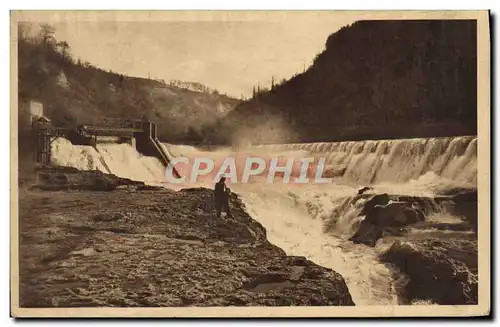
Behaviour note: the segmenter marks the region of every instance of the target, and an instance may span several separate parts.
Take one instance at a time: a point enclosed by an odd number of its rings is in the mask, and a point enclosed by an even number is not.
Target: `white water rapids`
[[[256,182],[248,184],[234,184],[230,187],[240,195],[250,215],[267,229],[269,241],[283,249],[289,255],[304,256],[318,264],[333,269],[343,276],[356,305],[385,304],[398,304],[397,289],[401,276],[396,276],[391,268],[377,261],[377,252],[383,244],[375,248],[353,244],[347,240],[357,219],[357,208],[345,204],[357,194],[359,187],[372,185],[377,193],[385,193],[422,196],[432,196],[456,187],[475,187],[477,178],[477,137],[455,137],[450,138],[415,139],[301,144],[288,144],[253,147],[251,151],[269,155],[291,153],[295,156],[307,156],[324,157],[328,166],[343,173],[336,177],[333,184],[321,185],[308,184],[295,187],[278,183],[270,184]],[[141,156],[130,144],[98,144],[95,148],[88,146],[75,146],[65,139],[57,139],[52,146],[52,159],[54,164],[89,170],[96,169],[119,176],[154,184],[161,184],[165,179],[165,169],[156,158]],[[174,156],[223,158],[235,154],[229,149],[205,153],[190,146],[174,146],[165,144]]]

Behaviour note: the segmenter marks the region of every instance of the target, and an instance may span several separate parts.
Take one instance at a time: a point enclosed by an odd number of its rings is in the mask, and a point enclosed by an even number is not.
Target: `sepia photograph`
[[[490,264],[490,21],[489,11],[11,11],[11,316],[18,317],[320,317],[484,316],[490,314],[491,296]]]

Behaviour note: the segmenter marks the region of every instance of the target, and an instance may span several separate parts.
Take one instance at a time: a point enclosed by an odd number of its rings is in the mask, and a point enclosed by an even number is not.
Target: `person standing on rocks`
[[[226,216],[228,217],[232,216],[230,214],[229,201],[231,192],[230,187],[229,189],[226,185],[226,189],[224,194],[223,210],[224,211],[226,212]]]
[[[216,214],[219,219],[220,219],[222,210],[224,210],[228,216],[229,214],[229,192],[227,187],[225,184],[225,177],[221,177],[219,181],[215,184],[214,193],[214,201],[216,210]]]

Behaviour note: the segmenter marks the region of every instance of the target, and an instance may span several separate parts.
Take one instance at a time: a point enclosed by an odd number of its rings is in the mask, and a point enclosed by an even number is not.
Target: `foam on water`
[[[145,182],[151,184],[162,183],[165,179],[165,168],[158,159],[141,155],[130,144],[124,143],[120,144],[108,143],[99,144],[95,147],[78,145],[73,145],[67,139],[59,138],[52,143],[52,162],[57,165],[75,167],[82,170],[99,170],[106,173],[111,173],[117,176]]]
[[[251,216],[267,228],[269,241],[283,249],[287,254],[303,256],[321,265],[339,272],[345,279],[356,305],[385,304],[396,304],[398,300],[396,288],[401,281],[389,267],[378,261],[377,254],[383,242],[375,248],[353,244],[347,240],[361,219],[358,215],[363,203],[361,199],[354,202],[359,186],[371,185],[376,193],[385,193],[421,196],[433,196],[454,188],[475,187],[477,176],[477,139],[473,137],[448,138],[321,143],[309,144],[290,144],[257,146],[238,151],[228,148],[211,151],[201,151],[193,147],[162,144],[175,156],[195,157],[200,156],[221,160],[229,156],[245,156],[245,152],[266,157],[279,155],[293,157],[326,157],[329,166],[338,168],[344,172],[334,178],[334,184],[323,185],[307,184],[299,186],[256,182],[247,184],[232,184],[231,188],[240,195]],[[85,146],[75,146],[63,139],[57,139],[52,146],[52,156],[54,163],[84,169],[95,169],[152,184],[164,184],[165,169],[157,159],[140,155],[130,144],[98,144],[96,148]],[[456,221],[444,212],[431,216],[432,221]],[[213,187],[210,181],[206,183],[201,186]]]
[[[438,176],[452,180],[456,183],[476,184],[477,175],[477,137],[470,136],[458,137],[418,139],[381,140],[377,141],[342,142],[300,144],[262,145],[254,147],[260,149],[271,149],[276,151],[305,150],[315,156],[326,157],[328,165],[345,168],[344,174],[336,179],[336,183],[354,185],[385,183],[403,183],[414,180],[427,173],[431,172]]]
[[[232,187],[242,198],[251,216],[258,221],[266,228],[269,241],[283,249],[289,255],[303,256],[318,264],[332,269],[341,274],[345,279],[354,302],[358,305],[383,304],[398,304],[398,299],[396,290],[397,278],[387,266],[376,260],[377,255],[376,249],[348,242],[343,238],[329,236],[323,232],[323,223],[322,219],[312,217],[306,204],[308,195],[304,196],[298,191],[285,192],[282,185],[267,185],[255,183],[250,185],[236,184]]]

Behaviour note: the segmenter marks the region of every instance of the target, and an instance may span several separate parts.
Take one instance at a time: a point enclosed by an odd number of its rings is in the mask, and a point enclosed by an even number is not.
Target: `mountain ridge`
[[[43,24],[39,34],[34,37],[25,36],[21,27],[18,38],[18,103],[34,100],[43,103],[45,115],[58,125],[75,125],[79,123],[99,123],[99,117],[147,118],[157,123],[159,136],[163,140],[174,143],[197,143],[201,141],[205,126],[214,123],[236,107],[240,100],[231,97],[198,83],[206,92],[200,92],[167,84],[162,80],[149,79],[130,76],[102,69],[72,57],[68,42],[55,40],[54,29]]]
[[[451,136],[477,134],[476,117],[477,85],[476,22],[472,20],[366,21],[354,22],[327,37],[324,51],[318,54],[308,69],[284,82],[273,86],[271,90],[255,94],[253,98],[240,104],[237,108],[221,120],[211,136],[211,141],[217,143],[251,142],[257,143],[310,142],[352,140]]]

